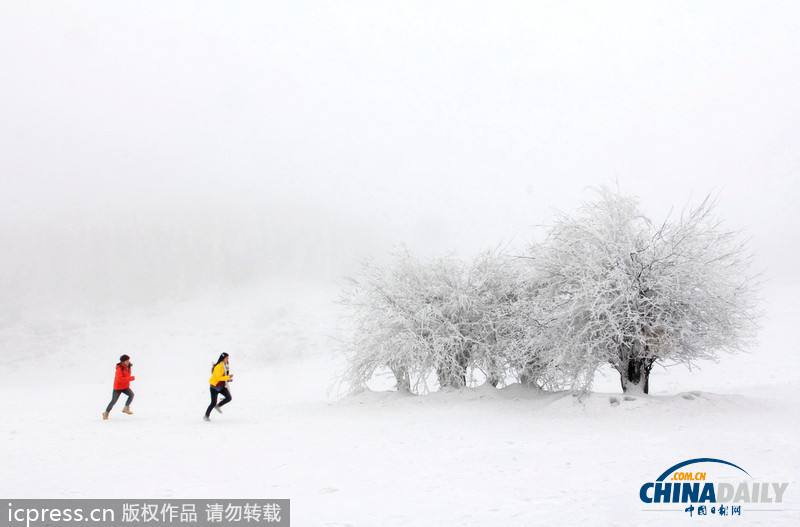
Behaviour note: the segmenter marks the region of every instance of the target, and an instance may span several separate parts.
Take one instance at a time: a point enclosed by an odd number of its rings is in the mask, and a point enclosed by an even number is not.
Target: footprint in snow
[[[611,406],[619,406],[620,402],[618,398],[616,397],[610,397],[609,401],[610,401]]]
[[[319,494],[327,494],[334,493],[339,491],[339,489],[327,487],[319,490]]]

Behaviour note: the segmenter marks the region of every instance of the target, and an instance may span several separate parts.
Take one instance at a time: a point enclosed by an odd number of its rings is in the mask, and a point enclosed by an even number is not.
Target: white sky
[[[531,225],[548,221],[553,208],[570,211],[588,197],[585,187],[618,182],[622,190],[640,196],[645,211],[658,220],[671,208],[719,191],[720,213],[731,228],[745,228],[771,277],[783,280],[796,274],[800,189],[800,2],[642,2],[435,2],[250,2],[224,1],[53,2],[0,0],[0,219],[20,221],[49,214],[54,220],[84,208],[102,215],[144,204],[165,210],[175,207],[296,208],[314,226],[340,237],[372,237],[376,251],[402,243],[420,252],[475,251],[512,239],[532,237]],[[274,227],[291,232],[293,217]]]

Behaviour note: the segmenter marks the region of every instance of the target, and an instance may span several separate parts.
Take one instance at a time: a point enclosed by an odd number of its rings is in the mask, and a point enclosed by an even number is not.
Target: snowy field
[[[597,378],[594,394],[581,401],[564,393],[541,393],[515,386],[500,390],[485,386],[426,396],[407,396],[379,390],[338,398],[334,379],[343,367],[335,349],[339,323],[336,286],[292,283],[231,290],[153,307],[88,316],[64,310],[3,320],[0,339],[5,365],[0,374],[4,392],[0,495],[9,498],[212,498],[291,498],[293,526],[569,525],[666,525],[725,522],[720,518],[697,518],[681,513],[648,510],[639,499],[639,487],[679,461],[709,456],[737,463],[757,480],[790,482],[781,507],[745,506],[741,517],[726,520],[741,525],[797,525],[800,520],[800,411],[797,404],[800,381],[798,346],[792,332],[800,314],[787,289],[768,289],[763,332],[752,354],[728,357],[690,373],[680,367],[653,370],[651,397],[623,400],[617,378],[610,372]],[[222,350],[231,353],[233,402],[208,423],[201,420],[208,398],[207,380],[212,362]],[[131,355],[135,373],[133,416],[122,415],[120,401],[107,422],[100,415],[110,396],[114,365],[122,352]],[[757,508],[781,509],[776,512],[756,512]]]
[[[298,527],[800,525],[800,347],[795,331],[800,320],[800,153],[800,2],[530,1],[290,2],[173,0],[144,2],[1,0],[0,5],[0,373],[1,499],[291,499],[291,523]],[[656,367],[650,379],[651,395],[625,399],[615,372],[601,371],[586,398],[513,386],[500,389],[481,386],[418,397],[391,392],[388,378],[374,379],[370,390],[345,396],[336,379],[343,372],[337,278],[356,275],[364,258],[382,266],[393,250],[425,259],[448,255],[470,258],[486,250],[526,256],[528,244],[543,241],[554,219],[573,214],[602,185],[640,197],[642,213],[660,226],[712,197],[724,228],[741,234],[765,278],[763,327],[751,352],[685,367]],[[713,458],[736,463],[758,482],[788,482],[783,502],[743,505],[740,517],[690,517],[681,506],[647,506],[638,495],[643,485],[683,460]],[[231,355],[233,402],[205,423],[211,365],[223,350]],[[124,415],[120,400],[107,422],[100,418],[111,396],[115,364],[123,353],[133,362],[134,415]]]

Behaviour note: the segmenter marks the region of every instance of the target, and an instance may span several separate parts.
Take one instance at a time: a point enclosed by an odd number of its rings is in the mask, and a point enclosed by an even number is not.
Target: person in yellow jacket
[[[210,421],[210,413],[212,409],[215,409],[222,414],[221,407],[232,400],[231,394],[227,387],[227,382],[232,380],[233,376],[229,371],[229,357],[228,353],[222,353],[217,361],[212,368],[212,374],[209,380],[210,388],[211,402],[206,411],[204,418],[205,421]],[[217,404],[218,397],[220,394],[224,397],[223,401]]]

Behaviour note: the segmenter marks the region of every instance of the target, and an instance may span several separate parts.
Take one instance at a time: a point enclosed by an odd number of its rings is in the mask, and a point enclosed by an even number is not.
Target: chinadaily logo
[[[699,458],[681,462],[669,468],[652,481],[644,483],[640,488],[639,495],[642,502],[651,508],[647,510],[671,510],[693,516],[745,516],[749,510],[753,512],[779,512],[789,483],[785,482],[759,481],[751,476],[744,468],[728,461],[710,458]]]

